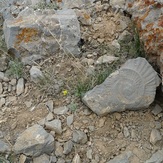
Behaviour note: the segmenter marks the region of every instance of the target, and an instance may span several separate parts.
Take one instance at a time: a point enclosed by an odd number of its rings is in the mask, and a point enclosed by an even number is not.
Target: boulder
[[[45,154],[50,154],[54,149],[54,140],[53,136],[46,132],[41,126],[36,124],[37,125],[33,125],[35,126],[30,127],[23,132],[17,139],[15,145],[14,143],[14,148],[13,148],[15,153],[18,154],[22,153],[28,156],[32,156],[36,157],[42,154],[47,153]]]
[[[119,112],[127,110],[135,110],[143,108],[147,108],[154,100],[156,92],[156,87],[160,84],[160,80],[157,74],[150,64],[148,63],[146,59],[139,57],[140,58],[132,59],[128,60],[120,69],[113,73],[108,77],[106,79],[102,84],[98,85],[91,90],[86,93],[82,100],[88,107],[98,115],[105,115],[108,113],[115,112]]]
[[[38,59],[42,58],[37,55],[42,56],[53,55],[60,50],[62,50],[66,53],[70,53],[77,56],[80,54],[80,50],[78,47],[78,43],[80,39],[80,27],[75,13],[72,9],[58,10],[57,11],[51,10],[38,10],[34,11],[34,10],[30,8],[26,8],[21,12],[20,12],[17,18],[13,19],[6,19],[4,22],[3,29],[5,37],[5,41],[8,49],[14,48],[19,52],[20,56],[24,63],[31,62],[31,58]]]

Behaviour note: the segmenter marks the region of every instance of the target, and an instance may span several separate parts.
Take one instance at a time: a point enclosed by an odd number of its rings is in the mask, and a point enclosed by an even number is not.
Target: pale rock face
[[[17,18],[13,19],[6,19],[4,22],[3,29],[5,37],[5,41],[8,49],[13,48],[18,51],[23,62],[27,64],[31,64],[31,58],[36,60],[46,56],[47,55],[53,55],[60,50],[62,50],[66,53],[68,53],[79,56],[80,50],[78,47],[78,43],[80,39],[80,27],[75,12],[71,9],[57,10],[59,11],[49,10],[42,10],[44,11],[39,10],[35,11],[31,8],[26,8],[20,12]]]
[[[117,71],[111,74],[102,84],[98,85],[91,90],[86,93],[82,100],[88,107],[98,115],[105,115],[108,113],[115,112],[119,112],[127,110],[135,110],[143,108],[147,108],[154,100],[156,92],[156,87],[160,84],[160,80],[155,71],[149,63],[143,58],[136,58],[138,59],[133,59],[129,60]]]

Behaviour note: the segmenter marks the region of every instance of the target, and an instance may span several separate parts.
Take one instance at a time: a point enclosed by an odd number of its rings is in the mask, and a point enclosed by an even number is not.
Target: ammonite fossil
[[[138,57],[140,58],[132,59],[128,60],[119,70],[111,74],[102,84],[97,86],[92,90],[86,93],[84,97],[83,98],[83,102],[92,110],[99,115],[103,115],[112,112],[118,111],[118,112],[126,110],[126,109],[133,110],[144,108],[147,108],[153,101],[155,97],[156,89],[156,87],[160,84],[160,80],[157,74],[157,73],[147,61],[146,59],[142,58]]]

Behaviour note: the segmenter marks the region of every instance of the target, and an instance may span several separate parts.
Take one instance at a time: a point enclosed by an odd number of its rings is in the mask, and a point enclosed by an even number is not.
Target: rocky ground
[[[162,121],[163,117],[161,95],[159,94],[152,105],[147,109],[135,111],[127,111],[119,113],[113,113],[102,117],[98,116],[94,113],[82,103],[81,98],[85,93],[96,85],[102,83],[109,74],[117,69],[129,58],[135,58],[144,55],[144,53],[141,46],[136,46],[140,43],[133,24],[129,16],[110,8],[107,2],[96,2],[94,6],[87,10],[90,14],[92,18],[91,22],[87,19],[80,19],[81,31],[81,39],[79,43],[82,53],[78,58],[61,52],[45,59],[34,62],[32,66],[30,65],[23,66],[19,61],[13,60],[7,66],[8,59],[4,55],[5,51],[2,47],[3,56],[0,67],[0,142],[0,162],[23,163],[56,163],[129,163],[161,163],[163,160],[163,144],[162,140],[163,132],[163,125]]]

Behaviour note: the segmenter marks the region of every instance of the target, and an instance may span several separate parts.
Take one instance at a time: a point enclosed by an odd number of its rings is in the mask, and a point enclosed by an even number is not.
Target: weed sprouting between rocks
[[[19,62],[19,59],[13,59],[15,60],[11,60],[9,64],[9,70],[8,68],[7,73],[9,76],[19,79],[17,78],[23,77],[24,72],[23,69],[23,64],[20,60]]]
[[[100,84],[103,83],[108,76],[117,69],[118,64],[119,66],[119,61],[116,62],[111,65],[103,66],[102,69],[99,69],[93,74],[79,80],[78,81],[75,88],[74,92],[76,96],[82,98],[86,92],[94,88],[95,86]]]
[[[120,41],[121,49],[119,53],[121,53],[118,55],[122,55],[126,53],[127,53],[127,57],[130,58],[145,57],[145,53],[143,44],[140,39],[139,35],[138,30],[135,26],[136,25],[131,25],[133,26],[132,29],[133,37],[132,41],[131,41],[128,43],[126,43],[126,42],[128,38],[126,36],[126,40]]]

